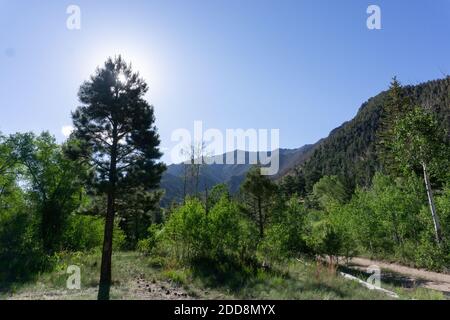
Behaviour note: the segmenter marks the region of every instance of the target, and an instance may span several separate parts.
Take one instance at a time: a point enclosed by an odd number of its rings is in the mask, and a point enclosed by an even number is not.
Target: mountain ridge
[[[201,166],[201,173],[199,179],[199,191],[203,191],[206,187],[209,189],[215,185],[221,183],[227,184],[231,193],[236,193],[241,183],[245,178],[246,174],[254,164],[251,164],[249,160],[251,154],[257,153],[239,150],[235,150],[217,156],[222,158],[224,163],[227,156],[232,152],[235,164],[219,164],[215,163]],[[161,182],[161,187],[167,191],[162,204],[166,205],[172,201],[181,201],[184,191],[184,172],[185,168],[183,163],[169,165],[162,177]],[[292,149],[284,148],[277,149],[279,152],[279,172],[275,175],[271,176],[272,179],[277,179],[283,175],[292,168],[300,164],[307,159],[315,144],[308,144],[301,147]],[[237,151],[245,153],[245,163],[241,164],[236,164]],[[193,193],[192,186],[187,193]],[[274,152],[268,152],[269,156]]]
[[[318,181],[323,175],[337,175],[343,177],[349,187],[353,188],[357,185],[369,185],[374,173],[380,167],[375,152],[375,141],[380,117],[387,95],[388,90],[384,90],[361,104],[355,116],[330,131],[328,135],[314,143],[291,149],[285,148],[280,148],[280,165],[278,173],[270,178],[277,180],[287,175],[295,175],[300,174],[304,175],[307,190],[311,190],[314,183]],[[414,104],[421,105],[435,112],[443,130],[450,132],[450,76],[445,78],[427,81],[416,85],[403,86],[405,94],[410,97]],[[224,164],[215,164],[206,166],[198,185],[209,188],[218,183],[226,183],[233,194],[237,191],[247,172],[252,165],[247,163],[230,165]],[[166,195],[163,203],[182,199],[183,191],[183,164],[173,164],[168,166],[161,181],[161,187],[166,189]],[[247,160],[251,152],[245,152]],[[236,154],[237,150],[231,152]],[[225,157],[226,153],[220,156]]]

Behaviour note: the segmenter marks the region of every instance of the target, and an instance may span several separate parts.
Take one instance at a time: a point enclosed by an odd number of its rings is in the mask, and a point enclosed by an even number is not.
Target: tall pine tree
[[[407,97],[401,84],[394,76],[391,82],[386,101],[381,111],[379,127],[377,133],[377,152],[380,162],[383,171],[387,173],[396,173],[397,166],[395,165],[391,147],[393,143],[393,131],[396,123],[401,119],[403,115],[411,109],[411,100]]]
[[[259,231],[259,235],[262,240],[266,226],[269,221],[271,209],[274,203],[275,197],[278,191],[277,189],[277,185],[270,180],[267,176],[261,174],[261,167],[258,165],[250,169],[250,170],[247,174],[246,178],[241,186],[241,190],[245,206],[244,208],[258,227]]]
[[[98,68],[95,74],[80,87],[78,96],[82,104],[72,115],[74,127],[72,147],[70,151],[73,155],[88,162],[95,168],[95,185],[97,189],[107,194],[107,204],[98,299],[109,299],[109,293],[111,281],[111,261],[116,198],[121,189],[141,186],[148,190],[155,189],[158,185],[164,168],[163,164],[157,161],[162,155],[158,148],[160,141],[154,122],[154,108],[144,100],[144,96],[148,89],[147,85],[138,73],[133,72],[132,67],[119,56],[114,59],[109,58],[102,68]]]

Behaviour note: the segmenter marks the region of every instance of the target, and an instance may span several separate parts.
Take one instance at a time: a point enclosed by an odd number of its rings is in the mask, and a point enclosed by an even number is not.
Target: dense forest
[[[64,254],[98,252],[100,256],[98,299],[109,299],[113,279],[114,251],[138,251],[142,257],[150,257],[153,264],[168,270],[190,270],[206,272],[217,281],[243,283],[246,278],[274,272],[276,266],[297,258],[326,260],[333,267],[341,257],[364,256],[395,261],[439,271],[447,271],[450,265],[450,145],[448,131],[450,127],[450,78],[404,87],[394,78],[389,90],[365,103],[354,120],[344,124],[315,146],[310,158],[281,179],[275,180],[261,174],[259,166],[249,167],[237,192],[230,192],[229,184],[217,184],[206,191],[192,192],[166,208],[159,206],[164,192],[159,185],[165,166],[160,160],[159,140],[152,106],[143,99],[148,85],[119,57],[107,61],[79,90],[80,106],[72,114],[74,131],[64,144],[58,144],[50,134],[19,133],[0,137],[0,290],[8,290],[14,283],[29,281],[38,274],[55,270]]]

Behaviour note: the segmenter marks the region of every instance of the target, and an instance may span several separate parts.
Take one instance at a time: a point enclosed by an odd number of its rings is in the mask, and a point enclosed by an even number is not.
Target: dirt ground
[[[166,281],[148,281],[143,276],[139,276],[128,283],[125,288],[111,289],[111,298],[122,298],[134,300],[189,300],[194,298],[187,293],[180,287]],[[80,290],[61,290],[57,289],[53,290],[34,290],[15,294],[7,298],[9,300],[62,300],[97,299],[97,288],[89,287],[91,288],[83,288]]]
[[[181,287],[177,287],[168,282],[162,281],[149,281],[145,280],[143,276],[139,276],[136,281],[132,287],[133,297],[132,299],[143,300],[149,300],[153,299],[160,300],[183,300],[192,299]]]
[[[390,263],[362,258],[351,258],[348,267],[363,271],[368,267],[372,265],[376,265],[382,270],[381,277],[382,281],[402,282],[406,286],[416,287],[419,286],[443,292],[446,296],[450,296],[450,274],[439,273],[425,270],[408,267],[394,263]]]

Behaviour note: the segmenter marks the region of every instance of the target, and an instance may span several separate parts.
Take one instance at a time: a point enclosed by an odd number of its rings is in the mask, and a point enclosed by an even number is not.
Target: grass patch
[[[182,269],[178,270],[166,270],[162,272],[162,276],[167,279],[177,284],[178,285],[186,285],[188,281],[189,275],[189,271],[186,269]]]
[[[113,283],[111,290],[111,299],[136,299],[136,282],[140,279],[150,284],[169,283],[184,289],[191,298],[212,299],[314,299],[328,300],[333,299],[391,299],[383,293],[366,289],[356,282],[346,280],[322,266],[318,266],[314,263],[303,263],[296,261],[281,265],[275,265],[270,269],[242,268],[235,264],[206,261],[197,261],[189,267],[164,266],[164,261],[158,258],[144,256],[135,252],[115,252],[113,256]],[[59,254],[54,271],[38,274],[35,280],[24,283],[17,283],[0,292],[0,298],[29,299],[96,299],[100,265],[100,252],[94,251],[87,253]],[[396,283],[383,283],[383,288],[397,292],[402,299],[444,299],[443,295],[439,292],[422,288],[405,288]],[[65,285],[68,277],[67,270],[68,265],[78,265],[81,270],[81,290],[68,290]],[[365,280],[365,274],[355,274]]]

